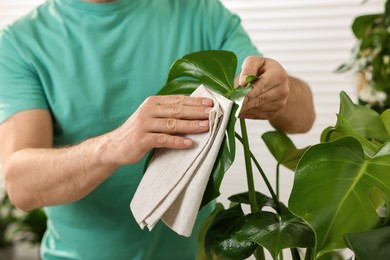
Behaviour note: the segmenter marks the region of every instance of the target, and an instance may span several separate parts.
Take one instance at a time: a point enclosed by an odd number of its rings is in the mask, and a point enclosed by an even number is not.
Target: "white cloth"
[[[202,85],[195,90],[191,96],[198,97],[206,97],[214,100],[214,106],[209,115],[210,130],[206,133],[185,135],[194,141],[193,148],[181,150],[171,149],[156,149],[155,153],[142,179],[130,204],[131,210],[136,220],[142,229],[146,226],[151,230],[160,219],[173,230],[179,234],[185,236],[190,236],[198,213],[203,196],[206,187],[214,164],[224,137],[226,128],[228,123],[233,102],[220,95],[209,90]]]

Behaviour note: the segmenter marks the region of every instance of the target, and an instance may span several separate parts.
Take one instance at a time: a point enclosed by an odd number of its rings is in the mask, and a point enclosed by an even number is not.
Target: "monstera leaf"
[[[175,94],[178,95],[180,94],[185,95],[189,95],[197,89],[201,83],[199,81],[189,80],[183,80],[179,81],[173,81],[166,83],[166,85],[156,94],[159,95],[171,95]]]
[[[272,198],[269,197],[259,192],[255,192],[256,196],[256,200],[258,207],[260,210],[264,207],[267,206],[274,208],[276,208],[275,204]],[[250,203],[249,196],[249,192],[245,192],[237,194],[236,194],[229,197],[228,200],[230,200],[232,202],[238,203],[245,204],[249,205]]]
[[[242,210],[239,204],[231,208],[221,212],[216,216],[206,234],[205,245],[205,249],[208,259],[224,259],[229,260],[244,259],[253,254],[257,247],[256,243],[249,241],[245,241],[241,242],[237,240],[236,235],[245,223],[247,219]]]
[[[352,136],[359,140],[363,147],[365,152],[369,156],[373,156],[383,143],[390,139],[383,118],[378,113],[373,110],[361,105],[354,104],[345,92],[340,92],[340,111],[337,117],[338,120],[335,127],[329,127],[324,130],[321,136],[321,141],[323,142],[331,140],[335,140],[343,136]]]
[[[250,214],[246,223],[239,230],[236,235],[237,241],[253,241],[267,249],[275,260],[281,251],[286,248],[292,248],[299,247],[303,248],[314,247],[314,236],[313,232],[308,225],[299,218],[289,212],[285,212],[280,217],[274,213],[265,211],[261,211],[261,212]]]
[[[365,138],[369,140],[375,140],[382,143],[388,140],[389,136],[386,130],[386,128],[379,114],[373,110],[365,106],[354,104],[345,92],[340,92],[340,115],[351,127],[356,133]]]
[[[208,51],[202,51],[188,54],[177,60],[173,63],[170,69],[167,82],[171,82],[184,77],[190,77],[197,80],[198,82],[203,84],[217,92],[223,95],[234,89],[234,81],[237,65],[237,59],[233,52],[225,51],[215,51],[212,50]]]
[[[385,110],[381,115],[381,118],[384,123],[386,129],[388,133],[389,136],[390,134],[390,109]]]
[[[262,138],[271,153],[277,161],[280,164],[284,166],[293,171],[294,171],[299,160],[303,154],[308,148],[308,147],[301,149],[297,149],[293,142],[291,140],[285,133],[278,131],[272,131],[266,133],[262,135]]]
[[[201,84],[214,91],[232,100],[245,96],[252,88],[250,84],[246,87],[234,88],[234,81],[237,65],[237,57],[233,52],[225,51],[210,50],[191,53],[175,61],[170,68],[166,85],[160,90],[158,94],[163,95],[182,94],[189,95]],[[212,200],[220,195],[219,189],[224,175],[233,162],[235,157],[235,123],[237,119],[235,116],[238,106],[234,104],[224,139],[219,152],[206,189],[201,206],[205,205]],[[250,83],[257,79],[257,77],[253,76],[246,79]]]
[[[355,253],[356,259],[361,260],[384,259],[388,259],[390,255],[390,226],[384,227],[368,231],[354,234],[350,234],[346,236],[346,240],[349,246]]]
[[[384,202],[390,202],[390,152],[389,145],[385,144],[372,158],[365,157],[362,146],[356,138],[346,136],[334,141],[313,146],[305,153],[298,164],[293,187],[289,201],[289,207],[292,212],[306,221],[315,232],[316,240],[315,254],[319,256],[336,249],[345,247],[344,237],[346,234],[359,232],[371,229],[381,224],[381,216],[377,214],[378,206],[378,196],[371,196],[373,188],[381,192]]]

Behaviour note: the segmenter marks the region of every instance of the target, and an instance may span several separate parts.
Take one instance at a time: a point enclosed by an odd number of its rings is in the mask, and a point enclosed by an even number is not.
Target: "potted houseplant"
[[[390,106],[390,17],[390,1],[386,0],[384,11],[381,13],[362,15],[355,18],[352,25],[352,30],[357,40],[357,42],[352,51],[352,55],[349,61],[341,65],[337,70],[339,72],[353,71],[358,74],[359,81],[358,92],[359,102],[379,112],[383,111]]]
[[[277,131],[265,133],[261,136],[278,163],[277,168],[281,165],[295,171],[294,185],[287,206],[280,202],[278,197],[250,148],[244,119],[239,119],[242,134],[235,133],[235,115],[236,105],[230,116],[230,121],[207,188],[203,200],[203,205],[218,197],[220,187],[224,174],[234,160],[237,140],[243,144],[246,168],[248,191],[230,197],[231,207],[224,209],[222,205],[218,204],[215,211],[204,224],[200,239],[201,243],[200,258],[209,259],[244,259],[253,254],[258,259],[265,259],[264,250],[268,251],[274,259],[282,259],[284,250],[289,250],[293,259],[315,259],[327,256],[339,256],[337,250],[348,247],[353,250],[357,259],[382,259],[390,254],[390,229],[389,225],[390,179],[390,109],[379,114],[367,106],[354,104],[346,94],[342,92],[339,112],[336,125],[324,129],[320,143],[298,150],[287,135]],[[233,84],[237,62],[235,54],[225,51],[204,51],[187,55],[175,62],[170,69],[166,86],[161,89],[160,94],[189,94],[202,83],[212,90],[233,100],[243,96],[252,88],[251,83],[246,87],[235,88]],[[255,165],[267,186],[270,197],[254,190],[252,163]],[[250,214],[243,213],[243,204],[249,204]],[[246,80],[250,83],[258,79],[252,76]]]

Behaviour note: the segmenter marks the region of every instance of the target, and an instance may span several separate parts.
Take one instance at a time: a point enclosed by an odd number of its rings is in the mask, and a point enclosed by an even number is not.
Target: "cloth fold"
[[[214,164],[224,137],[226,128],[228,123],[233,102],[218,94],[209,90],[201,84],[190,96],[199,97],[205,97],[213,99],[214,105],[209,115],[210,128],[208,132],[197,134],[187,134],[186,136],[192,139],[195,142],[192,148],[183,150],[167,149],[166,148],[156,149],[155,153],[142,179],[130,204],[131,210],[136,220],[142,229],[146,226],[151,230],[160,219],[173,230],[179,234],[185,236],[190,236],[198,213],[203,196],[206,187]]]

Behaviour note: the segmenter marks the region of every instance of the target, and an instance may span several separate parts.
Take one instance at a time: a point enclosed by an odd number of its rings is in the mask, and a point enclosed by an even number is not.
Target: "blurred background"
[[[364,14],[383,12],[385,0],[373,0],[369,1],[353,0],[221,0],[226,7],[240,16],[243,25],[257,47],[264,55],[280,62],[290,74],[307,82],[312,88],[317,116],[314,126],[309,133],[290,136],[298,147],[303,147],[319,142],[320,134],[324,128],[335,124],[339,105],[339,91],[345,91],[352,99],[357,100],[357,76],[353,72],[347,73],[335,73],[336,69],[350,58],[351,51],[356,42],[351,27],[354,17]],[[253,151],[270,180],[274,185],[276,162],[267,149],[261,139],[262,134],[273,129],[264,121],[248,121],[248,127],[250,142]],[[230,195],[247,190],[242,149],[238,146],[236,160],[226,175],[222,185],[222,194],[219,200],[225,204]],[[0,0],[0,29],[35,7],[44,2],[43,0]],[[30,238],[40,232],[30,232],[27,239],[18,239],[25,241],[16,247],[15,259],[38,259],[37,247]],[[281,172],[280,187],[281,200],[286,203],[291,190],[293,179],[293,172],[283,168]],[[268,193],[259,175],[255,175],[256,190]],[[9,205],[0,205],[2,222],[6,222],[5,216],[9,211]],[[20,212],[16,212],[16,217],[24,221],[27,216]],[[43,216],[39,215],[33,227],[42,224]],[[7,223],[0,223],[1,227],[8,227]],[[15,222],[15,217],[6,220]]]

